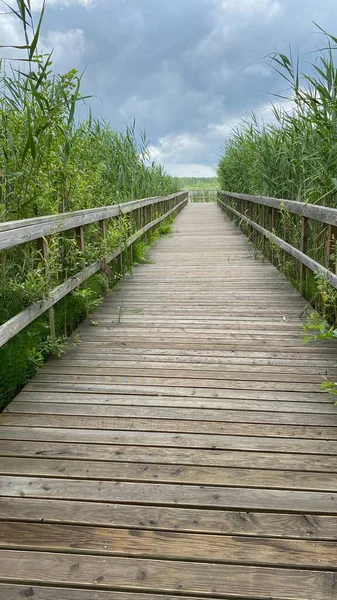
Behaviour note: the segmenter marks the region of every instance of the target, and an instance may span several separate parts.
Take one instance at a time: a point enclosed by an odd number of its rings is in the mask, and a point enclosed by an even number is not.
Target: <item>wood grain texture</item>
[[[226,563],[268,565],[296,567],[308,567],[328,570],[334,568],[336,561],[335,546],[334,542],[255,537],[252,544],[251,537],[241,536],[213,535],[170,532],[162,530],[154,531],[144,531],[136,529],[125,529],[38,523],[26,523],[24,541],[22,537],[22,525],[18,522],[2,521],[0,525],[0,548],[22,549],[44,551],[54,551],[67,552],[70,539],[72,552],[120,556],[132,556],[142,558],[155,557],[160,559],[189,560],[216,563]]]
[[[331,515],[304,514],[243,511],[232,511],[222,510],[219,519],[219,511],[210,509],[170,507],[162,506],[95,502],[28,498],[21,496],[17,498],[11,497],[0,497],[0,519],[27,522],[39,522],[64,524],[87,525],[152,530],[181,531],[187,532],[272,537],[280,537],[290,539],[315,539],[335,541],[337,536],[337,516]]]
[[[4,581],[17,580],[18,569],[27,582],[38,583],[46,583],[50,581],[57,586],[69,583],[73,586],[80,585],[100,589],[108,589],[178,593],[189,593],[210,596],[230,594],[235,597],[239,594],[253,598],[291,600],[334,600],[336,590],[336,579],[334,571],[326,571],[276,568],[223,564],[128,558],[75,554],[2,550],[0,554],[1,565],[5,572]]]
[[[78,589],[72,589],[61,587],[50,587],[41,585],[0,584],[0,600],[22,600],[25,598],[32,598],[35,600],[176,600],[177,596],[166,594],[162,595],[142,593],[120,592],[114,590],[106,591],[98,590],[96,586],[94,590]],[[181,600],[196,600],[193,596],[180,595]],[[220,598],[222,600],[231,600],[228,596]]]
[[[256,256],[246,239],[213,203],[191,204],[178,216],[173,237],[162,238],[151,251],[151,262],[135,268],[132,278],[128,275],[96,311],[94,328],[88,321],[79,328],[81,343],[59,359],[51,359],[0,416],[0,600],[30,598],[41,600],[163,600],[202,598],[252,600],[335,600],[337,596],[336,556],[337,552],[337,411],[319,385],[327,377],[336,377],[334,345],[327,342],[302,345],[302,325],[310,309],[300,295],[272,265]]]

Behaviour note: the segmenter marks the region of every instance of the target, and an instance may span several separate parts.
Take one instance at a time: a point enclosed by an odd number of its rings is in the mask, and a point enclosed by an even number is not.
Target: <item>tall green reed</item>
[[[301,71],[299,62],[293,59],[292,55],[276,54],[272,55],[272,63],[289,88],[289,92],[285,98],[287,103],[272,106],[274,122],[267,124],[261,123],[253,113],[248,121],[234,131],[232,137],[225,143],[224,154],[218,166],[218,175],[222,189],[254,194],[259,194],[291,199],[335,207],[337,203],[337,81],[336,50],[337,38],[331,35],[326,35],[326,48],[319,51],[305,72]]]

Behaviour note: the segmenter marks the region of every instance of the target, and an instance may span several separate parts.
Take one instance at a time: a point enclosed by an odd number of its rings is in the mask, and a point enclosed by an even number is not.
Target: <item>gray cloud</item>
[[[337,11],[335,0],[319,3],[315,0],[242,0],[129,0],[50,0],[44,24],[43,43],[46,48],[55,47],[54,58],[60,70],[75,67],[81,70],[86,67],[83,79],[84,92],[97,95],[90,101],[94,112],[109,120],[114,128],[122,128],[135,118],[138,127],[146,130],[151,142],[152,155],[165,163],[173,174],[212,174],[221,152],[221,146],[235,124],[252,110],[267,117],[271,99],[267,92],[284,92],[284,85],[263,57],[276,49],[285,50],[289,41],[295,52],[305,53],[322,44],[322,35],[318,33],[311,21],[316,21],[325,29],[336,21]],[[36,6],[41,0],[34,0]]]

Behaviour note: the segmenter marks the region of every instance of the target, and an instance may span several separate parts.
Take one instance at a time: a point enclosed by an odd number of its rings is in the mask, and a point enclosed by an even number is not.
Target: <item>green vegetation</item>
[[[273,66],[290,88],[288,96],[288,111],[283,105],[273,107],[274,119],[273,124],[263,124],[254,116],[235,131],[233,137],[225,143],[225,152],[218,166],[218,174],[221,190],[289,199],[337,208],[337,69],[335,53],[337,48],[337,37],[326,34],[325,49],[319,50],[303,72],[299,63],[293,60],[291,55],[275,54],[272,58]],[[309,273],[305,288],[300,290],[324,317],[320,322],[316,312],[307,323],[313,339],[318,334],[318,339],[336,338],[337,306],[336,291],[326,280]],[[300,248],[301,238],[301,219],[284,209],[279,212],[277,224],[273,223],[268,212],[253,207],[253,218],[267,227],[295,247]],[[279,248],[251,232],[249,227],[244,226],[247,234],[256,238],[257,245],[292,282],[295,286],[299,287],[299,263]],[[332,233],[330,228],[316,221],[309,221],[307,254],[322,264],[327,265],[326,248]],[[336,240],[331,244],[331,255],[327,257],[330,267],[337,263]]]
[[[181,177],[176,179],[179,189],[184,190],[213,190],[219,188],[219,183],[217,177],[199,177],[201,178],[195,177]]]
[[[142,133],[138,145],[134,124],[122,133],[113,131],[108,123],[92,118],[88,110],[88,120],[76,124],[76,106],[85,100],[80,93],[81,77],[74,69],[65,74],[53,73],[52,56],[38,54],[38,41],[44,10],[43,6],[38,22],[34,25],[29,0],[18,0],[15,15],[20,20],[23,30],[23,45],[15,49],[24,53],[20,62],[0,61],[0,221],[14,220],[125,202],[137,198],[173,193],[178,188],[175,180],[165,174],[162,167],[149,162],[146,138]],[[1,252],[0,325],[32,303],[47,296],[51,289],[86,266],[124,243],[129,234],[130,218],[124,217],[107,227],[105,243],[103,248],[98,224],[87,225],[85,251],[79,250],[72,231],[50,237],[47,265],[35,241]],[[55,306],[56,340],[49,337],[48,315],[40,318],[0,349],[0,405],[4,406],[52,352],[61,353],[69,334],[87,314],[91,312],[124,271],[131,268],[129,255],[125,254],[124,262],[110,265],[109,276],[100,272]]]
[[[258,194],[321,204],[333,207],[337,207],[337,146],[336,142],[337,122],[337,70],[334,54],[337,42],[337,37],[327,36],[327,49],[320,51],[313,62],[307,66],[308,72],[302,73],[292,59],[291,55],[277,54],[273,56],[273,65],[291,89],[288,99],[292,104],[291,110],[275,105],[273,109],[275,120],[273,124],[264,125],[253,115],[250,122],[237,129],[233,137],[225,143],[225,153],[219,164],[218,173],[221,189],[253,194]]]

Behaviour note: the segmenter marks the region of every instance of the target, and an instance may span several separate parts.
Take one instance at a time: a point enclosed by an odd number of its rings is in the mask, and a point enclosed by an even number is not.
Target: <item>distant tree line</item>
[[[215,189],[219,187],[219,183],[217,177],[181,177],[177,179],[178,187],[181,189],[200,190]]]

